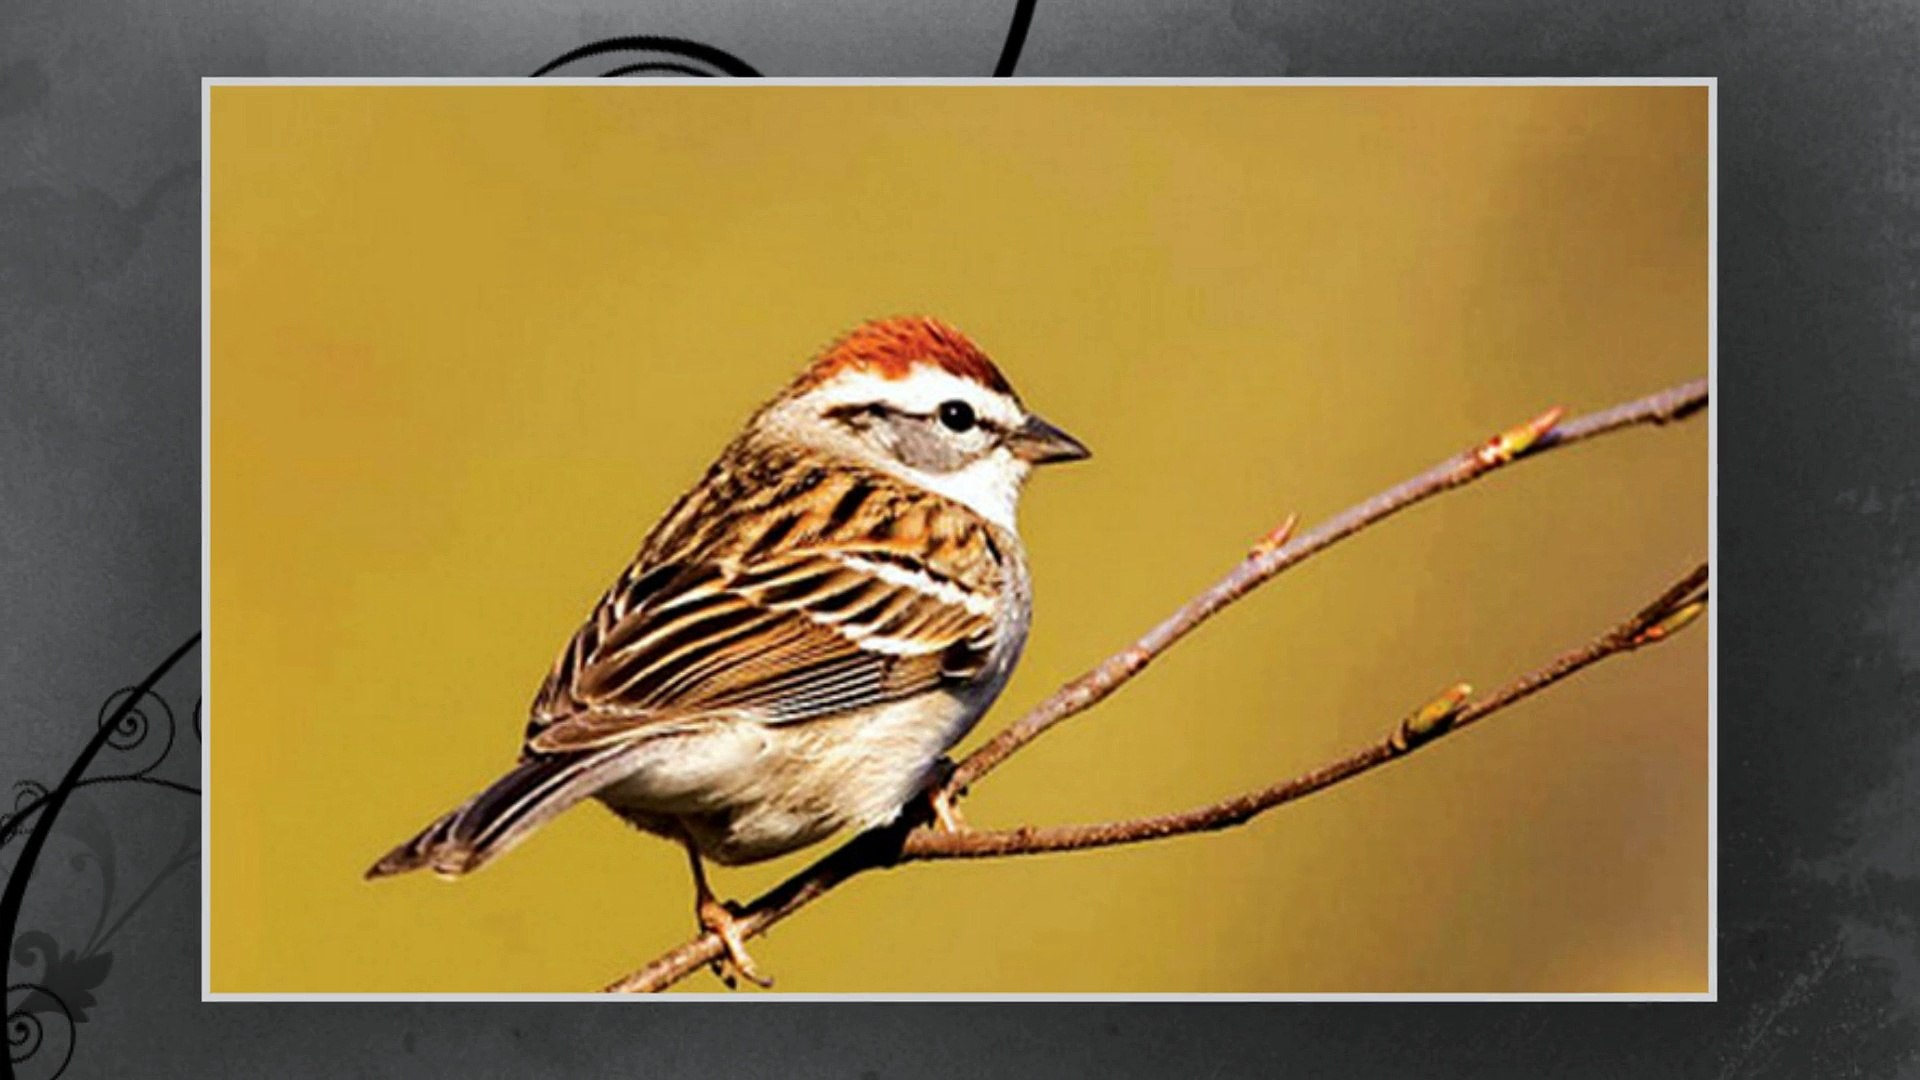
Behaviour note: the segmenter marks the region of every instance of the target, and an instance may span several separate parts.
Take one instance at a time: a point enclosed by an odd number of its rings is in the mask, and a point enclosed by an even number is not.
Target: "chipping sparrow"
[[[1017,499],[1033,465],[1088,457],[1081,443],[1028,412],[994,364],[965,335],[934,319],[911,317],[868,322],[830,346],[787,388],[758,411],[696,486],[676,502],[567,645],[534,700],[518,766],[383,858],[366,873],[370,879],[426,867],[447,878],[474,870],[590,795],[639,828],[682,842],[693,866],[697,917],[724,940],[732,968],[761,984],[729,909],[708,889],[701,860],[745,864],[791,852],[844,828],[867,829],[888,823],[934,779],[942,755],[967,733],[1004,687],[1026,639],[1030,618],[1029,578],[1014,519]]]

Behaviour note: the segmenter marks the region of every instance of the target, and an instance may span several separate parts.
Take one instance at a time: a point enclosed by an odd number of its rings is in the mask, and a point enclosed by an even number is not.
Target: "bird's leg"
[[[688,855],[696,889],[696,916],[701,928],[717,933],[725,948],[725,957],[711,965],[716,975],[732,990],[737,986],[735,973],[762,988],[771,988],[773,981],[760,975],[745,947],[737,911],[732,905],[718,900],[707,883],[700,853],[690,838],[682,838]]]
[[[951,759],[943,756],[936,762],[928,792],[928,798],[934,820],[939,830],[950,834],[964,831],[968,827],[956,803],[948,791],[947,784],[956,767]]]
[[[957,806],[944,788],[940,787],[933,790],[930,796],[934,817],[940,831],[951,834],[964,831],[967,826]]]

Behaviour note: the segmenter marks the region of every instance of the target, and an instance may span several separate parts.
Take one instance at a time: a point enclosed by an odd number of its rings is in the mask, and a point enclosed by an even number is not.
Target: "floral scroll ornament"
[[[78,1026],[98,1004],[96,992],[112,969],[113,957],[105,945],[161,884],[198,858],[197,830],[188,830],[173,854],[131,900],[115,908],[119,862],[108,819],[96,807],[70,797],[80,789],[130,785],[153,787],[198,797],[199,787],[156,774],[173,750],[177,737],[175,712],[153,687],[199,644],[201,636],[196,632],[137,685],[113,692],[101,706],[98,728],[54,788],[29,780],[16,783],[13,808],[0,818],[0,856],[17,841],[23,841],[0,894],[0,940],[9,942],[7,996],[7,1076],[58,1077],[73,1060]],[[68,947],[45,930],[17,930],[26,890],[57,823],[80,847],[66,862],[74,873],[89,873],[98,878],[100,904],[83,945]],[[95,762],[110,751],[111,759],[133,757],[135,763],[110,773],[88,775]],[[191,720],[195,739],[201,738],[200,703],[196,702]]]

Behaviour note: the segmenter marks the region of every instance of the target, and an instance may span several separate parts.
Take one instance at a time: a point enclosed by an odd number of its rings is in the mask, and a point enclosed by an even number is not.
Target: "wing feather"
[[[792,723],[907,698],[974,674],[993,646],[993,598],[964,588],[953,577],[902,559],[897,550],[871,545],[819,545],[738,563],[716,562],[653,569],[611,591],[564,653],[537,705],[527,748],[536,753],[583,749],[627,738],[642,729],[694,715],[723,711],[756,714],[773,723]]]

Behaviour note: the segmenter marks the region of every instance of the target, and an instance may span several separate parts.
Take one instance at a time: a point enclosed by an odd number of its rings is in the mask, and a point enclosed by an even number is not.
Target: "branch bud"
[[[1635,645],[1649,644],[1661,641],[1671,636],[1695,621],[1706,610],[1708,598],[1702,597],[1677,608],[1638,634],[1633,641]]]
[[[1249,557],[1256,559],[1263,558],[1282,547],[1291,537],[1298,523],[1298,514],[1290,514],[1285,520],[1255,543],[1250,550]]]
[[[1396,750],[1404,752],[1445,733],[1472,694],[1471,684],[1460,682],[1451,687],[1403,720],[1392,742]]]
[[[1476,460],[1483,466],[1490,467],[1506,463],[1524,453],[1555,427],[1565,414],[1565,407],[1556,406],[1532,419],[1508,429],[1481,446],[1475,453]]]

